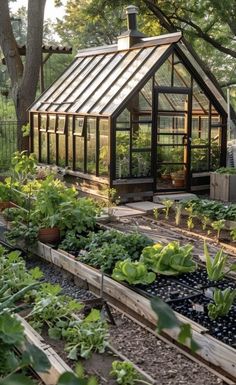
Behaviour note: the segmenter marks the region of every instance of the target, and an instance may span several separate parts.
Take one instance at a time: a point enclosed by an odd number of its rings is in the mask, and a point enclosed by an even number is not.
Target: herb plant
[[[155,281],[156,277],[156,275],[152,272],[148,272],[147,268],[144,263],[140,262],[137,261],[133,262],[129,259],[125,259],[127,260],[117,262],[112,274],[112,278],[113,278],[118,281],[125,281],[129,283],[130,285],[134,285],[141,284],[146,285],[150,284]]]
[[[205,231],[207,227],[211,222],[210,218],[208,216],[204,215],[201,217],[202,226],[202,230]]]
[[[230,235],[234,243],[236,240],[236,228],[235,228],[231,230]]]
[[[232,290],[228,288],[222,291],[219,289],[215,288],[214,291],[213,300],[214,298],[214,303],[210,303],[208,306],[208,314],[210,318],[214,320],[215,319],[221,316],[226,316],[229,312],[232,306],[236,296],[236,290]]]
[[[167,275],[177,275],[183,273],[196,271],[197,265],[193,260],[192,252],[193,246],[190,245],[180,246],[179,242],[174,241],[168,244],[169,245],[164,246],[160,244],[155,244],[157,245],[147,247],[143,250],[142,255],[140,260],[150,269],[156,273]]]
[[[156,221],[158,220],[159,216],[159,211],[156,207],[154,210],[153,208],[153,215]]]
[[[218,169],[215,172],[219,174],[230,175],[235,175],[236,173],[236,168],[232,167],[222,167]]]

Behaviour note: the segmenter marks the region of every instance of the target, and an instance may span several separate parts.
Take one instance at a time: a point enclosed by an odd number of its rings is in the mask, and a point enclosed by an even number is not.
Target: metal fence
[[[0,121],[0,171],[9,169],[11,161],[12,155],[16,150],[17,152],[17,122],[15,121]]]

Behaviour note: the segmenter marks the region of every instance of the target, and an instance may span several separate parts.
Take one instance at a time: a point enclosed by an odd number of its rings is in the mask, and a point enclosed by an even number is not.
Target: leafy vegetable
[[[224,278],[226,274],[230,272],[231,271],[235,271],[236,269],[236,264],[233,264],[229,266],[227,270],[226,269],[228,257],[227,255],[223,254],[223,249],[222,249],[218,251],[213,259],[211,259],[206,242],[204,242],[204,254],[206,261],[206,268],[208,276],[208,279],[212,281],[218,281]]]
[[[112,369],[110,373],[116,380],[117,383],[121,385],[133,385],[137,383],[142,383],[149,384],[145,381],[141,380],[140,374],[136,370],[131,362],[126,361],[120,362],[122,361],[113,361],[112,365]]]
[[[228,288],[222,291],[219,289],[215,288],[214,293],[213,300],[214,298],[214,303],[210,303],[208,306],[208,314],[211,319],[215,319],[221,316],[226,316],[229,312],[232,306],[236,296],[236,290],[232,290]]]
[[[214,221],[211,225],[213,229],[217,231],[217,236],[218,240],[220,238],[220,234],[221,230],[223,230],[225,226],[225,220],[223,219],[219,219],[221,220]]]
[[[148,272],[146,267],[144,263],[136,261],[132,262],[129,258],[125,260],[117,262],[112,274],[112,278],[119,281],[125,281],[129,283],[131,285],[144,284],[151,284],[156,279],[156,275],[152,272]]]
[[[236,168],[232,167],[222,167],[218,169],[215,172],[219,174],[230,175],[235,175],[236,173]]]
[[[168,219],[169,217],[169,212],[174,203],[174,201],[169,199],[165,199],[161,202],[164,204],[165,208],[163,210],[165,213],[165,219]]]
[[[191,259],[193,258],[192,253],[193,246],[190,245],[180,246],[179,242],[172,242],[165,246],[159,244],[155,244],[157,245],[147,247],[143,250],[142,255],[140,260],[150,269],[156,273],[167,275],[177,275],[183,273],[192,272],[196,270],[197,264]]]

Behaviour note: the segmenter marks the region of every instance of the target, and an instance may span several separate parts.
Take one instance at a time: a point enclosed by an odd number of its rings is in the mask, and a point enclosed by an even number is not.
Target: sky
[[[55,7],[54,4],[54,0],[46,0],[45,15],[45,19],[51,18],[49,19],[54,20],[57,18],[62,19],[64,14],[64,7]],[[28,1],[29,0],[16,0],[16,1],[11,3],[10,7],[13,12],[14,12],[19,8],[23,6],[25,6],[27,9]]]

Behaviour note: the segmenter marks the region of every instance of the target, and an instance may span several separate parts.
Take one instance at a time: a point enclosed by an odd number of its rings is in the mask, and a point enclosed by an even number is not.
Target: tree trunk
[[[7,67],[11,81],[11,90],[16,112],[18,129],[17,132],[17,144],[19,150],[28,149],[29,147],[29,141],[22,134],[22,126],[28,123],[29,119],[28,114],[28,107],[32,104],[35,99],[41,62],[41,56],[43,29],[44,11],[46,0],[28,0],[28,21],[25,65],[24,67],[20,56],[15,38],[13,34],[9,12],[8,0],[1,0],[0,25],[0,45],[6,60]]]

